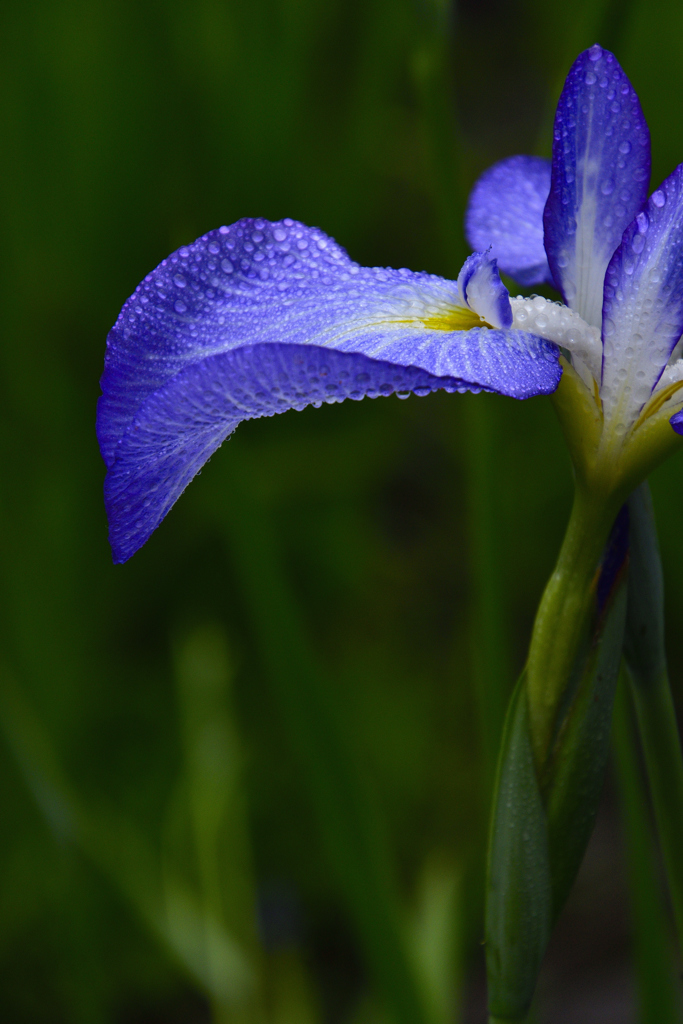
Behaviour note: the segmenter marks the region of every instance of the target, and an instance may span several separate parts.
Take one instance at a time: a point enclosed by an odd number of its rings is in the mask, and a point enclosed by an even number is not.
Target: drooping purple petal
[[[488,253],[475,252],[465,261],[457,280],[458,291],[470,308],[481,316],[490,326],[498,328],[511,328],[513,318],[508,290],[501,281],[497,267],[497,261],[491,258]]]
[[[105,461],[111,465],[116,445],[144,400],[186,366],[208,356],[247,344],[266,342],[318,344],[430,370],[438,353],[455,350],[447,341],[449,316],[462,307],[456,283],[424,273],[380,268],[364,268],[351,261],[343,249],[323,233],[287,219],[277,223],[251,219],[213,231],[169,256],[142,282],[124,306],[108,338],[97,432]],[[471,383],[522,398],[533,392],[546,349],[539,340],[528,337],[526,348],[514,341],[510,365],[476,357],[469,379]],[[446,364],[442,373],[452,375]]]
[[[521,398],[554,390],[561,374],[554,345],[523,331],[450,330],[450,316],[457,325],[463,307],[456,284],[427,274],[359,267],[325,234],[288,220],[274,224],[261,220],[246,220],[211,233],[173,254],[145,279],[125,305],[109,336],[98,416],[98,437],[109,471],[105,487],[115,558],[123,561],[144,542],[195,473],[239,421],[319,402],[401,390],[486,389]]]
[[[187,367],[147,399],[116,447],[116,456],[105,481],[105,503],[110,524],[110,539],[116,563],[127,560],[148,538],[200,468],[242,420],[273,415],[288,409],[302,409],[311,404],[412,391],[422,394],[444,387],[454,391],[460,382],[415,369],[310,345],[263,344],[246,346],[206,358]]]
[[[544,215],[545,245],[551,270],[567,304],[595,327],[601,325],[604,273],[625,229],[641,208],[646,198],[650,172],[650,146],[649,131],[636,93],[613,55],[596,45],[579,56],[569,72],[557,109],[554,131],[551,189]]]
[[[550,189],[551,168],[550,161],[540,157],[519,155],[501,160],[482,174],[471,192],[465,219],[465,229],[468,242],[474,250],[484,251],[491,248],[491,255],[497,259],[500,269],[525,286],[553,282],[544,246],[543,213]]]
[[[627,229],[608,267],[604,287],[603,338],[603,380],[601,391],[606,416],[620,414],[620,418],[628,425],[628,409],[637,411],[647,401],[683,331],[683,165],[680,165],[651,196],[646,206]]]

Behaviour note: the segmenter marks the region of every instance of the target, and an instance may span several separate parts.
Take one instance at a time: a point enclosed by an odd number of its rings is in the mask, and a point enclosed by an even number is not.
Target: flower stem
[[[558,714],[571,680],[572,670],[593,605],[594,590],[601,556],[619,505],[613,500],[590,497],[577,485],[571,516],[555,569],[545,589],[534,624],[527,667],[527,679],[532,745],[537,765],[543,766],[558,725]]]

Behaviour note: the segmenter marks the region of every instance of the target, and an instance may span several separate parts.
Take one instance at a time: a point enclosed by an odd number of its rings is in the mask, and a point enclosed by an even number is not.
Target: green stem
[[[633,695],[660,843],[668,881],[679,940],[683,949],[683,822],[683,761],[674,705],[672,699],[667,672],[665,668],[656,678],[650,679],[643,685],[630,674]]]
[[[601,556],[618,508],[618,503],[589,497],[577,486],[570,520],[555,569],[545,589],[534,624],[527,667],[527,688],[533,751],[538,765],[544,764],[557,727],[558,712],[570,681],[578,650],[592,609],[594,585]]]

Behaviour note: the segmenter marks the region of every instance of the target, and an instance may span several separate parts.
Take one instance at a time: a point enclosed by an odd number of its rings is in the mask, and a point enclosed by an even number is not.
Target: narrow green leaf
[[[528,1013],[541,961],[549,938],[552,913],[552,893],[546,819],[537,779],[531,744],[524,676],[522,676],[513,694],[505,724],[491,826],[487,887],[486,924],[486,953],[490,1014],[499,1020],[522,1021]]]
[[[580,866],[593,829],[603,786],[609,748],[615,689],[621,661],[627,598],[626,580],[624,575],[607,608],[602,627],[594,638],[576,694],[554,746],[541,783],[546,804],[549,850],[553,891],[553,918],[558,918]]]
[[[683,949],[683,795],[683,758],[677,720],[668,678],[664,641],[664,605],[662,572],[653,510],[648,485],[644,483],[629,499],[631,522],[631,559],[626,636],[624,653],[629,673],[659,838],[669,886],[680,946]]]
[[[623,678],[617,692],[614,721],[614,746],[616,774],[625,839],[633,933],[634,958],[639,1008],[639,1024],[677,1024],[681,1020],[679,995],[674,977],[670,930],[658,880],[658,867],[650,833],[651,825],[646,796],[636,753],[636,743],[627,691]]]
[[[595,607],[576,650],[570,678],[547,760],[539,767],[532,751],[525,673],[520,679],[511,702],[505,726],[491,828],[487,904],[487,965],[490,1011],[494,1020],[522,1021],[528,1013],[552,923],[560,913],[579,868],[594,825],[607,762],[614,695],[621,657],[627,600],[623,519],[616,527],[605,552],[600,583],[589,595]]]

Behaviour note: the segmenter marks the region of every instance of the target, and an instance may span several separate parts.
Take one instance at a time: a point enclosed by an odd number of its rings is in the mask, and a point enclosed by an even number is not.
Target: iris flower
[[[683,332],[683,164],[647,198],[651,162],[649,131],[637,96],[615,57],[597,44],[579,56],[567,77],[556,114],[551,162],[538,157],[516,156],[499,162],[482,175],[472,192],[466,218],[466,232],[471,245],[490,248],[501,269],[524,285],[551,284],[563,295],[562,304],[539,297],[512,299],[513,325],[555,341],[563,348],[565,374],[556,402],[577,468],[594,489],[627,491],[641,481],[651,467],[678,444],[676,435],[683,434],[683,362],[679,340]]]
[[[683,433],[683,366],[678,343],[683,330],[683,168],[677,168],[647,200],[651,150],[648,129],[636,94],[614,56],[596,45],[578,57],[568,76],[557,111],[552,162],[520,155],[500,162],[482,176],[471,195],[466,232],[475,251],[454,283],[426,273],[358,266],[329,236],[289,219],[276,223],[251,218],[210,232],[169,256],[136,288],[109,334],[98,414],[98,438],[107,469],[105,497],[115,562],[125,561],[146,541],[202,465],[242,420],[349,398],[413,392],[487,390],[522,399],[556,390],[563,366],[566,375],[557,403],[577,466],[587,478],[636,482],[675,445],[675,433]],[[522,284],[552,283],[564,297],[562,304],[539,297],[510,299],[495,264]]]

